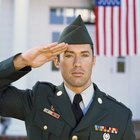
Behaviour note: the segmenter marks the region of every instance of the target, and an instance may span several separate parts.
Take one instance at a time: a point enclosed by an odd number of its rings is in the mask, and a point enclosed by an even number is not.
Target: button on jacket
[[[13,65],[13,57],[0,63],[0,115],[3,116],[13,117],[25,121],[26,126],[28,138],[30,140],[102,140],[108,138],[111,140],[135,140],[134,129],[131,120],[132,114],[130,110],[122,104],[117,101],[111,97],[100,91],[98,87],[93,83],[95,96],[87,112],[81,120],[77,126],[76,121],[74,115],[72,111],[71,104],[70,100],[65,90],[63,83],[59,86],[56,86],[50,83],[44,82],[37,82],[32,89],[22,90],[9,85],[13,82],[19,79],[29,72],[32,68],[27,67],[19,71],[16,71]]]

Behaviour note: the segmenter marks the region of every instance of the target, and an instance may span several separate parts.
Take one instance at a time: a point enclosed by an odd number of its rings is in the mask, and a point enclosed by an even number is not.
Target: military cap
[[[93,45],[92,39],[91,38],[83,21],[81,17],[81,15],[79,15],[70,25],[65,28],[63,32],[62,32],[58,42],[60,43],[63,42],[70,44],[89,44]]]

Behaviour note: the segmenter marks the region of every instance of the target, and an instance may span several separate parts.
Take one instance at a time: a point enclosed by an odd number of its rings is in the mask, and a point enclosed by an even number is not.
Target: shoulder
[[[56,85],[53,84],[49,82],[44,82],[38,81],[33,87],[33,91],[37,93],[37,92],[41,92],[46,93],[47,91],[48,95],[54,93],[56,90]]]
[[[131,111],[126,105],[119,101],[115,98],[110,95],[105,93],[105,92],[100,91],[100,89],[95,85],[97,89],[99,94],[101,95],[104,100],[105,104],[110,110],[123,111],[126,113],[126,112],[128,113],[132,112]]]
[[[35,86],[38,86],[45,87],[43,86],[53,88],[57,86],[49,82],[37,81],[39,82],[36,82]]]
[[[129,110],[129,108],[124,104],[120,101],[119,101],[115,98],[105,93],[103,93],[105,98],[106,98],[106,101],[107,99],[110,103],[114,104],[119,107]]]

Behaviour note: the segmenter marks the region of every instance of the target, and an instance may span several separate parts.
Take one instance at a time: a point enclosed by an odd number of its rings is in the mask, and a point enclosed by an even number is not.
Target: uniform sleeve
[[[26,117],[31,110],[32,108],[32,91],[30,90],[23,90],[17,89],[17,88],[12,86],[8,86],[7,88],[0,92],[0,115],[6,117],[11,117],[16,118],[21,120],[25,120],[26,118]]]
[[[31,69],[30,67],[26,67],[23,69],[19,71],[16,71],[14,67],[13,60],[15,56],[4,61],[0,62],[0,114],[1,116],[12,117],[23,120],[25,119],[25,114],[27,113],[31,106],[31,101],[32,91],[30,90],[20,90],[12,86],[10,86],[12,82],[16,81],[17,80],[22,77],[30,71]]]
[[[134,127],[132,121],[132,112],[130,111],[127,123],[126,129],[125,130],[124,135],[122,140],[136,140],[134,129]]]
[[[18,54],[8,59],[1,62],[0,63],[0,91],[4,89],[3,88],[15,81],[19,79],[31,71],[31,67],[26,67],[18,71],[17,70],[16,71],[13,63],[13,59],[18,55],[20,54]]]

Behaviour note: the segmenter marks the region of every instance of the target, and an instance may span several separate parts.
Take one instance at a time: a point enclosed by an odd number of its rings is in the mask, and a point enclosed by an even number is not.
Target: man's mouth
[[[80,77],[84,75],[84,73],[80,71],[74,71],[73,70],[72,75],[76,77]]]

